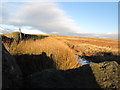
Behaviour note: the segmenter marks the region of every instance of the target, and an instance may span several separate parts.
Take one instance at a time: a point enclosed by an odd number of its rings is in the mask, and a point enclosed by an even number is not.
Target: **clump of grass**
[[[9,50],[12,55],[20,55],[24,54],[31,55],[39,55],[43,52],[45,52],[47,56],[51,58],[54,62],[56,69],[61,69],[63,70],[75,68],[79,67],[81,65],[78,62],[77,57],[75,55],[74,51],[69,48],[66,44],[56,39],[49,37],[47,37],[47,38],[35,40],[31,40],[31,39],[24,41],[24,40],[19,42],[17,45],[13,47],[11,43],[11,50]],[[14,42],[13,44],[15,45]]]
[[[71,41],[64,41],[70,48],[74,50],[77,55],[91,62],[96,62],[97,63],[107,61],[115,61],[120,64],[119,58],[120,56],[119,48],[111,46],[112,47],[108,47],[104,46],[104,42],[103,45],[103,46],[98,45],[85,43],[80,43],[76,42],[74,43]],[[115,43],[115,46],[118,46],[116,44],[118,43]],[[100,40],[101,44],[102,45],[102,41],[101,42]],[[113,42],[108,42],[111,43]],[[106,42],[107,44],[107,41]]]
[[[103,45],[104,46],[95,45],[96,44],[92,44],[88,43],[90,44],[86,43],[81,43],[78,41],[79,42],[74,42],[67,40],[69,41],[65,40],[67,41],[64,41],[68,46],[76,52],[76,54],[78,54],[80,56],[91,56],[98,55],[98,53],[104,52],[108,53],[112,53],[114,55],[120,55],[118,51],[118,48],[117,47],[115,48],[111,46],[112,47],[107,47]],[[102,41],[101,44],[102,45]]]
[[[21,34],[20,32],[13,32],[12,35],[12,39],[13,37],[15,41],[16,40],[18,43],[20,41],[21,37],[20,38]]]

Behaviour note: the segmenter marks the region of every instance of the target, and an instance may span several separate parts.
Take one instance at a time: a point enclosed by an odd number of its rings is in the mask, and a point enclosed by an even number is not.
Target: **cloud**
[[[20,27],[22,29],[20,30],[24,33],[31,34],[47,34],[43,32],[30,26],[18,27],[11,25],[1,25],[0,23],[0,33],[7,33],[18,32]],[[5,28],[6,26],[10,28]]]
[[[89,37],[102,38],[114,39],[118,39],[118,32],[114,32],[100,33],[90,33],[86,32],[88,33],[80,32],[82,33],[78,32],[80,33],[77,32],[70,35],[81,37]]]
[[[2,28],[0,25],[0,33],[10,33],[16,31],[14,30],[9,29],[5,28]]]
[[[2,23],[2,4],[0,2],[0,23]]]
[[[12,5],[3,5],[7,7],[3,7],[4,9],[3,14],[3,18],[4,24],[16,25],[21,26],[30,26],[28,27],[22,27],[22,31],[23,33],[36,34],[44,34],[46,33],[51,34],[66,35],[71,36],[88,37],[106,38],[110,38],[117,39],[118,37],[118,33],[111,33],[111,32],[99,34],[97,33],[84,33],[79,26],[76,26],[76,24],[74,20],[61,9],[60,9],[58,4],[56,3],[50,2],[52,3],[39,3],[41,2],[36,3],[32,2],[26,3],[25,2],[21,4],[15,3],[9,3]],[[0,32],[5,33],[7,32],[8,33],[16,30],[15,29],[11,30],[4,29],[6,30],[0,30]]]
[[[119,0],[19,0],[19,2],[119,2]],[[18,2],[18,0],[1,0],[4,2]]]
[[[29,26],[26,27],[22,27],[21,30],[23,33],[32,34],[47,34],[39,30]]]
[[[28,3],[26,4],[20,8],[19,12],[15,13],[16,14],[11,14],[11,18],[12,17],[11,19],[9,15],[8,17],[10,18],[6,21],[7,24],[18,25],[28,25],[34,27],[43,31],[43,32],[51,34],[53,32],[55,32],[67,34],[67,33],[76,31],[80,30],[80,27],[76,26],[75,21],[68,16],[63,10],[59,8],[57,3]]]
[[[0,23],[2,23],[2,16],[0,16]]]
[[[59,32],[50,32],[53,34],[59,34]]]
[[[66,34],[66,36],[71,36],[84,37],[88,37],[103,38],[114,39],[118,39],[118,38],[120,39],[120,37],[119,37],[120,35],[118,35],[118,32],[114,32],[100,33],[96,33],[82,32],[68,32],[70,33]],[[43,32],[30,26],[24,26],[22,27],[21,28],[21,29],[23,33],[32,34],[47,34]],[[9,29],[5,28],[3,29],[0,25],[0,33],[9,33],[14,32],[19,30],[19,27],[11,26],[12,25],[8,26],[13,28]],[[63,33],[55,32],[51,32],[51,34],[60,35],[64,35]],[[5,27],[4,25],[3,27]]]

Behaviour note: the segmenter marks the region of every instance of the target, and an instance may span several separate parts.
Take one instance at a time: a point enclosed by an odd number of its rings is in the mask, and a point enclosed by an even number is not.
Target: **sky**
[[[119,36],[117,36],[118,32],[118,2],[36,2],[3,2],[0,7],[1,14],[0,17],[3,19],[1,20],[0,18],[0,33],[9,33],[14,31],[18,31],[19,26],[20,27],[23,33],[36,34],[49,34],[64,35],[71,36],[88,37],[107,38],[111,38],[115,39]]]
[[[61,3],[61,6],[63,10],[65,10],[68,14],[72,16],[72,17],[81,28],[88,32],[88,31],[93,32],[99,33],[114,32],[115,30],[119,30],[116,28],[118,27],[117,25],[118,21],[117,23],[118,17],[117,19],[118,15],[118,8],[117,4],[119,3],[107,2],[93,2],[95,3],[91,2],[92,3],[88,2],[81,2],[77,3],[77,2],[72,3],[68,2],[70,3]]]

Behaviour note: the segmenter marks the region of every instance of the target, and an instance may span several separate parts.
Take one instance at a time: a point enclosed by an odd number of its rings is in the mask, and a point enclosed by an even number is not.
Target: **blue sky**
[[[116,36],[118,31],[118,3],[116,2],[65,2],[45,3],[33,3],[17,2],[13,2],[9,3],[7,2],[3,4],[2,5],[2,18],[3,22],[0,22],[1,23],[0,26],[5,27],[3,28],[15,29],[15,30],[19,27],[21,27],[24,33],[40,33],[66,35],[80,36],[93,37],[113,38],[114,38],[118,37]],[[9,31],[1,30],[0,29],[0,33],[5,33],[15,31],[13,30]],[[115,36],[117,37],[113,37],[113,35]]]
[[[66,13],[72,17],[81,28],[88,32],[104,33],[109,32],[114,32],[118,30],[118,3],[116,2],[93,2],[95,3],[91,2],[72,2],[74,3],[69,2],[65,3],[64,1],[64,3],[60,3],[60,8],[62,8]]]

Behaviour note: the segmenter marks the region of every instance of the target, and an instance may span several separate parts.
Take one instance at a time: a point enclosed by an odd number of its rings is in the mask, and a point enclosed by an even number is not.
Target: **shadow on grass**
[[[3,35],[1,35],[2,39],[2,42],[7,43],[9,46],[13,41],[15,39],[7,37]]]
[[[119,65],[120,63],[120,59],[119,61],[120,55],[114,55],[110,52],[100,52],[98,53],[94,56],[83,56],[81,57],[87,60],[87,61],[92,62],[98,63],[106,61],[116,61]]]
[[[25,80],[24,85],[23,87],[30,88],[100,88],[99,84],[97,83],[91,68],[89,65],[85,65],[79,68],[66,70],[56,70],[55,67],[53,60],[47,56],[45,52],[41,52],[43,53],[39,55],[20,55],[14,56],[16,60],[16,61],[20,68],[23,74],[23,80]],[[28,77],[30,78],[25,78]]]
[[[23,36],[23,40],[33,39],[34,40],[39,39],[43,39],[49,36],[42,35],[38,35],[40,36],[36,35],[24,34],[23,34],[22,38]]]
[[[39,55],[16,55],[14,56],[16,60],[16,61],[20,68],[23,74],[23,78],[24,82],[23,81],[24,85],[23,88],[100,88],[99,84],[97,83],[94,75],[90,66],[89,65],[85,65],[81,67],[75,69],[61,70],[56,70],[56,68],[54,62],[51,58],[47,56],[45,52],[41,52],[43,53]]]
[[[83,66],[75,69],[63,70],[57,70],[53,69],[43,70],[45,71],[35,73],[28,77],[25,82],[26,82],[25,85],[26,83],[26,88],[100,88],[99,84],[97,83],[91,68],[89,65],[85,65]]]
[[[47,56],[45,52],[41,52],[43,53],[39,55],[26,55],[28,54],[20,55],[14,55],[15,58],[17,63],[20,67],[20,69],[21,69],[24,76],[26,76],[33,73],[46,69],[53,68],[55,68],[55,66],[54,62],[51,58]]]

